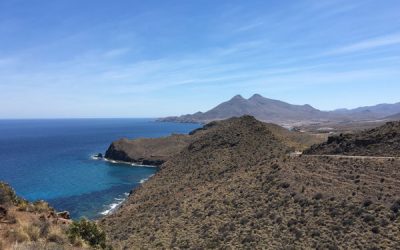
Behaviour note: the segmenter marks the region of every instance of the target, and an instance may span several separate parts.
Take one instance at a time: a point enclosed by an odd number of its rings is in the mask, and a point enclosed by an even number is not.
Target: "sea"
[[[0,120],[0,180],[9,183],[15,190],[18,195],[30,201],[45,200],[58,211],[69,211],[73,219],[84,217],[91,219],[97,219],[111,212],[126,199],[130,191],[155,174],[158,169],[153,166],[134,166],[127,164],[116,163],[92,157],[98,153],[104,154],[111,142],[121,138],[152,138],[166,136],[175,133],[187,133],[199,127],[199,124],[158,122],[153,119],[42,119],[38,120]]]

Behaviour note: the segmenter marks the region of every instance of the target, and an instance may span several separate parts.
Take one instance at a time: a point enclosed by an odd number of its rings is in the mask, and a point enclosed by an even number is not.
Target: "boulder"
[[[65,219],[69,220],[70,219],[70,215],[68,211],[64,211],[62,212],[58,212],[57,215],[59,218]]]

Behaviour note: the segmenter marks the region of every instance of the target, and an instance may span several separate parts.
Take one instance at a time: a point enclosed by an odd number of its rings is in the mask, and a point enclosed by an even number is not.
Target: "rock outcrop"
[[[151,138],[147,139],[143,138],[134,140],[121,139],[112,143],[107,150],[105,154],[105,158],[118,161],[129,162],[146,165],[150,165],[159,166],[163,163],[172,155],[178,152],[188,145],[191,141],[190,136],[186,135],[171,135],[171,136],[159,138]]]
[[[304,152],[306,154],[322,155],[331,154],[354,155],[363,156],[389,156],[400,157],[400,122],[389,122],[384,125],[376,128],[355,133],[356,134],[342,134],[329,137],[327,142],[313,146]]]

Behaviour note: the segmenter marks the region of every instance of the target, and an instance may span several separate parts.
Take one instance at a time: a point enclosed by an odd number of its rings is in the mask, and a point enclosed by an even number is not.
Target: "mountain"
[[[98,221],[108,235],[107,242],[122,249],[128,249],[137,246],[146,249],[353,249],[368,247],[370,249],[398,249],[400,240],[400,159],[388,160],[317,157],[305,156],[297,157],[289,154],[292,150],[290,137],[283,137],[276,133],[274,127],[246,116],[217,122],[212,128],[207,129],[179,152],[165,162],[157,173],[141,186],[134,190],[123,205],[114,213]]]
[[[356,116],[376,118],[382,118],[396,114],[400,113],[400,101],[399,103],[391,104],[380,104],[373,106],[369,106],[361,107],[353,109],[339,109],[332,111],[333,113],[351,116]]]
[[[318,155],[326,154],[330,155],[334,154],[347,155],[370,156],[393,156],[400,157],[400,122],[389,122],[384,125],[376,128],[355,133],[356,134],[342,134],[329,137],[327,142],[319,145],[315,145],[305,152],[303,153]]]
[[[196,122],[200,122],[205,123],[216,120],[221,120],[233,117],[239,117],[245,115],[250,115],[256,117],[259,121],[278,122],[297,121],[301,120],[320,119],[327,119],[331,116],[329,113],[318,110],[309,105],[295,105],[276,100],[265,98],[258,94],[256,94],[248,99],[246,99],[239,95],[235,96],[228,101],[220,104],[214,108],[204,113],[198,112],[192,115],[185,115],[178,117],[169,117],[160,119],[160,121]]]
[[[379,119],[400,112],[400,103],[394,104],[381,104],[369,107],[363,107],[351,110],[345,109],[340,109],[332,111],[321,111],[309,105],[294,105],[282,101],[265,98],[257,93],[248,99],[246,99],[239,95],[235,96],[228,101],[220,104],[207,112],[198,112],[194,114],[190,114],[177,117],[168,117],[159,119],[159,121],[190,122],[195,122],[206,123],[212,121],[226,119],[232,117],[239,117],[243,115],[250,115],[255,117],[261,121],[272,122],[280,124],[299,122],[303,122],[340,121],[348,121],[371,120]]]

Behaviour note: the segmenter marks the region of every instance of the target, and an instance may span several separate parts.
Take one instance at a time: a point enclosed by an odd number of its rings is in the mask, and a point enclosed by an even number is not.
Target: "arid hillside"
[[[32,203],[25,200],[17,196],[12,188],[6,183],[0,182],[0,250],[12,250],[61,249],[69,250],[76,249],[104,249],[108,247],[105,243],[105,234],[99,229],[95,223],[86,220],[74,221],[70,220],[67,212],[58,213],[44,201],[39,201]]]
[[[312,146],[310,149],[303,152],[306,154],[312,154],[316,155],[329,154],[352,155],[367,156],[395,156],[400,157],[400,121],[396,122],[389,122],[379,127],[354,133],[355,134],[341,134],[336,136],[332,136],[328,138],[327,142],[317,145]]]
[[[174,134],[169,136],[157,138],[142,138],[130,140],[126,138],[121,139],[111,143],[105,154],[105,158],[112,160],[136,163],[138,164],[153,165],[159,166],[166,161],[181,151],[191,143],[205,134],[223,127],[228,122],[222,121],[215,121],[207,124],[202,127],[191,132],[187,135],[183,134]],[[275,136],[285,141],[287,146],[291,147],[293,151],[298,150],[302,150],[309,147],[314,144],[323,142],[324,138],[320,136],[297,132],[290,131],[274,124],[264,123],[260,123],[274,133]]]
[[[139,247],[151,249],[169,249],[176,248],[199,249],[348,249],[400,249],[400,161],[393,159],[336,159],[328,157],[289,156],[293,149],[288,139],[278,135],[267,126],[251,117],[246,116],[223,121],[194,140],[180,152],[165,162],[157,174],[132,193],[124,205],[114,214],[108,216],[100,221],[108,236],[108,240],[115,248],[128,249]]]

